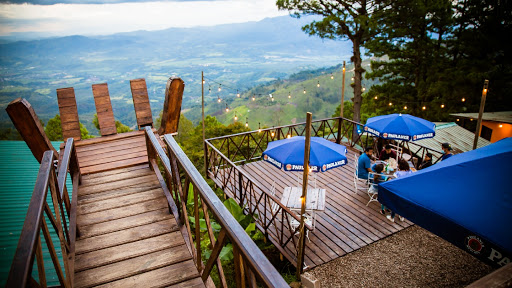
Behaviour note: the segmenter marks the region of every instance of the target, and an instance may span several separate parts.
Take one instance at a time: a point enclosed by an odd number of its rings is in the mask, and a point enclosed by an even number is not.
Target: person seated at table
[[[420,170],[424,169],[433,165],[432,160],[432,154],[430,153],[426,153],[426,154],[423,161],[419,167],[418,169]]]
[[[400,159],[398,165],[398,171],[394,173],[395,178],[399,178],[407,175],[413,173],[413,171],[411,171],[410,167],[407,161],[403,159]]]
[[[443,154],[441,158],[441,161],[445,160],[454,155],[451,153],[452,149],[451,145],[448,143],[442,143],[442,146]]]
[[[382,151],[381,151],[379,156],[379,160],[387,161],[390,158],[396,159],[397,157],[397,155],[395,151],[393,151],[391,145],[387,144],[386,145]]]
[[[368,178],[368,172],[372,172],[371,165],[371,157],[373,153],[373,148],[371,147],[366,147],[364,152],[358,159],[358,167],[357,174],[358,178],[367,180]]]

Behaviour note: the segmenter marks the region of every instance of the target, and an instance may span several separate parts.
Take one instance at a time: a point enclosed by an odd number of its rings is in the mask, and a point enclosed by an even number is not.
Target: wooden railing
[[[297,231],[290,229],[289,221],[293,218],[298,219],[299,217],[282,204],[277,198],[273,196],[270,189],[271,184],[264,187],[258,184],[245,172],[237,166],[246,164],[255,161],[259,161],[269,142],[299,135],[303,136],[305,132],[305,122],[296,124],[270,128],[207,139],[205,143],[205,164],[208,177],[214,181],[229,197],[235,199],[240,206],[245,208],[246,213],[252,213],[257,215],[255,220],[258,227],[269,239],[291,262],[296,265],[297,247],[293,236]],[[361,152],[364,147],[376,147],[377,142],[375,137],[356,132],[363,130],[364,125],[345,118],[337,117],[312,121],[311,137],[320,137],[330,140]],[[437,156],[441,152],[413,143],[401,143],[405,150],[414,156],[423,159],[425,153],[430,152]],[[293,251],[294,256],[289,256],[289,253],[283,253],[286,245],[293,240],[293,247],[287,247]],[[311,230],[310,226],[305,227]]]
[[[210,273],[215,265],[220,277],[220,286],[227,287],[227,285],[220,259],[220,252],[229,240],[233,245],[236,287],[257,287],[258,283],[266,287],[289,287],[284,280],[253,241],[212,190],[176,142],[171,135],[164,135],[164,139],[168,156],[163,149],[161,144],[150,128],[146,127],[146,141],[150,166],[155,172],[164,189],[170,209],[176,218],[178,224],[203,280],[207,286],[213,285],[210,279]],[[211,255],[203,265],[201,246],[200,220],[199,216],[202,211],[207,230],[207,234],[212,247]],[[189,186],[193,186],[194,210],[195,228],[192,232],[186,205],[189,191]],[[216,238],[211,225],[210,214],[221,227]],[[165,177],[160,173],[159,164],[163,167]]]
[[[74,266],[75,248],[75,241],[78,231],[76,225],[77,194],[79,182],[81,177],[72,137],[67,142],[64,151],[61,156],[56,170],[53,162],[58,158],[53,150],[48,150],[43,154],[39,171],[31,200],[7,281],[6,287],[47,286],[45,270],[43,263],[43,255],[40,234],[41,229],[61,287],[72,287]],[[46,221],[45,214],[58,236],[62,254],[63,267],[61,267],[56,248]],[[69,169],[73,186],[72,201],[70,201],[66,186],[66,177]],[[34,259],[36,257],[39,282],[33,278],[32,273]],[[50,191],[52,203],[48,204],[47,200],[48,188]]]

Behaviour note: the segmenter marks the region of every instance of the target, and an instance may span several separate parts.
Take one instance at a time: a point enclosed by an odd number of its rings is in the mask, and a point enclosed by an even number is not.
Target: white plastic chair
[[[274,215],[277,211],[279,207],[278,203],[277,202],[273,202],[271,206],[272,215],[273,213]],[[273,181],[270,192],[270,196],[271,195],[275,197],[276,193],[276,188],[275,183],[276,185],[275,181]]]
[[[368,186],[367,193],[369,197],[369,200],[366,206],[367,206],[373,201],[378,202],[378,187],[379,183],[375,183],[374,179],[375,175],[382,178],[389,177],[388,175],[380,174],[373,172],[369,172],[368,179]],[[384,183],[384,180],[380,181]]]
[[[315,211],[311,209],[307,209],[304,214],[305,220],[304,218],[304,223],[312,227],[312,231],[314,231],[315,227],[316,219],[316,215]],[[291,225],[292,230],[296,230],[300,225],[300,221],[299,221],[294,218],[292,218],[290,222],[290,227]],[[306,232],[306,237],[310,243],[309,234],[309,229],[305,228],[304,228]],[[294,212],[295,212],[300,215],[301,209],[289,209]],[[295,235],[300,234],[300,231],[296,231]]]
[[[396,152],[397,157],[396,158],[397,163],[398,161],[398,160],[402,158],[403,148],[397,145],[392,144],[388,144],[391,146],[391,150]]]
[[[354,186],[355,188],[354,193],[358,194],[357,193],[358,190],[365,191],[368,189],[368,183],[367,179],[359,178],[357,174],[358,168],[358,159],[357,155],[354,155],[355,159],[354,164],[355,162],[354,179]]]

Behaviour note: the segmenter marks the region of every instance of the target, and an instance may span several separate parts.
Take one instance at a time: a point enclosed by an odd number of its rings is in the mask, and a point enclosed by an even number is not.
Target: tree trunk
[[[361,83],[362,81],[362,75],[365,70],[361,66],[362,60],[361,62],[360,45],[360,39],[352,39],[353,45],[353,52],[352,61],[354,64],[354,83],[353,90],[354,88],[353,109],[353,121],[360,123],[361,118],[360,112],[362,101],[361,89],[362,87]],[[353,141],[358,138],[357,132],[357,128],[355,128],[352,137]]]

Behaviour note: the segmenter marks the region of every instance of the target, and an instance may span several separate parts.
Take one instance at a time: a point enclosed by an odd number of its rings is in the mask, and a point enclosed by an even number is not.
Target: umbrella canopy
[[[480,259],[498,267],[510,262],[512,255],[512,230],[510,226],[512,219],[512,191],[510,177],[512,173],[512,138],[507,138],[482,148],[456,155],[430,167],[404,177],[392,180],[379,185],[378,200],[392,210],[424,228],[436,234]]]
[[[424,119],[407,114],[390,114],[388,115],[377,116],[368,119],[364,129],[365,131],[385,139],[390,139],[410,141],[414,141],[427,138],[431,138],[435,136],[435,124]]]
[[[305,136],[296,136],[291,138],[270,142],[267,147],[262,156],[263,160],[267,161],[280,169],[282,168],[286,171],[304,171],[304,160],[305,140]],[[334,143],[320,137],[311,137],[310,156],[310,169],[314,172],[324,172],[330,169],[345,165],[347,162],[346,154],[347,150],[345,146]]]

